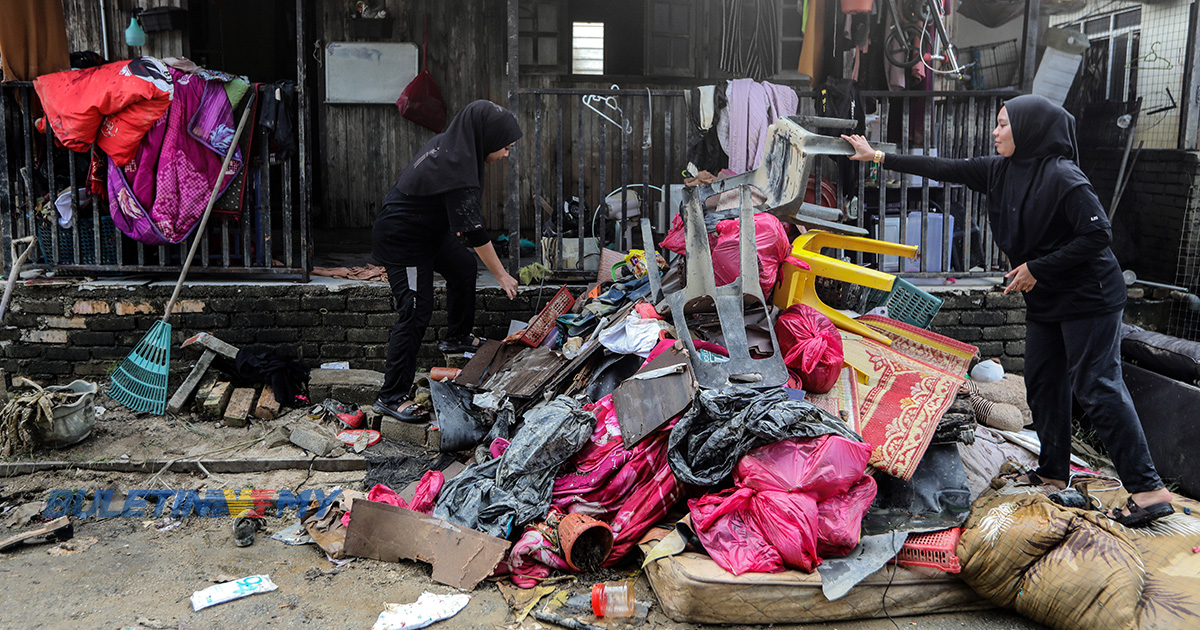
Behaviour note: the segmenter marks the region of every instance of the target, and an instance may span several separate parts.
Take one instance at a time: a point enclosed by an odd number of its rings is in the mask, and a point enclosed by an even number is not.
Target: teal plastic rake
[[[248,103],[226,154],[218,177],[201,219],[193,237],[193,242],[172,295],[165,309],[163,318],[157,322],[111,375],[111,382],[107,392],[110,398],[134,411],[163,415],[166,405],[172,328],[168,321],[203,235],[205,228],[246,122],[254,108],[252,103]]]

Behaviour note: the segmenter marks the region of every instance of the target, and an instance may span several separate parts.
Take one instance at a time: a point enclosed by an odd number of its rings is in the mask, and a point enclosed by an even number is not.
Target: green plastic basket
[[[924,291],[904,279],[897,277],[890,292],[875,289],[871,289],[865,297],[865,312],[886,305],[889,318],[904,322],[922,328],[927,328],[932,320],[943,304],[943,300]]]

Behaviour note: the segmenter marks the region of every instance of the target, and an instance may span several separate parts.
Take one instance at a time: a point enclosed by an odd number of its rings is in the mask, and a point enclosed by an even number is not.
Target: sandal
[[[255,534],[262,526],[261,519],[252,517],[240,517],[235,520],[233,524],[234,544],[238,547],[244,547],[252,545],[255,541]]]
[[[446,339],[438,343],[438,350],[443,353],[450,354],[459,354],[477,351],[486,341],[486,339],[470,335],[453,339]]]
[[[402,422],[413,424],[423,424],[429,421],[429,412],[425,409],[410,399],[405,398],[393,403],[386,403],[381,400],[377,400],[372,407],[380,413]]]
[[[1143,527],[1151,524],[1156,520],[1174,513],[1174,508],[1170,502],[1161,502],[1144,507],[1138,506],[1130,496],[1125,507],[1129,514],[1123,514],[1120,508],[1114,508],[1106,513],[1109,518],[1127,527],[1134,528]]]
[[[1051,486],[1057,488],[1055,485],[1040,477],[1035,470],[1030,469],[1025,471],[1018,471],[1000,474],[998,478],[1013,482],[1017,487],[1032,486]],[[1019,478],[1025,476],[1025,481]],[[1060,491],[1067,488],[1065,485]]]

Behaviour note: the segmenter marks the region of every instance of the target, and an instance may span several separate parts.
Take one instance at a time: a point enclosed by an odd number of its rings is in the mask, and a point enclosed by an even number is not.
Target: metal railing
[[[194,238],[202,239],[192,272],[297,276],[307,282],[313,254],[310,206],[305,190],[308,178],[301,167],[303,150],[283,159],[271,152],[269,131],[258,125],[243,168],[248,168],[244,192],[230,211],[212,216],[203,234],[193,234],[179,244],[147,245],[129,238],[116,228],[109,213],[108,197],[85,190],[90,157],[57,146],[49,124],[43,134],[37,131],[32,113],[37,97],[31,82],[11,82],[0,88],[0,242],[5,270],[11,268],[11,240],[33,235],[38,244],[38,255],[22,268],[52,269],[58,272],[89,274],[115,274],[180,271]],[[60,227],[53,206],[63,187],[66,181],[73,221],[69,227]],[[276,88],[272,85],[259,85],[257,91]]]
[[[506,210],[510,238],[533,235],[537,259],[563,275],[594,275],[601,248],[627,249],[640,246],[639,230],[629,228],[641,217],[650,216],[656,240],[668,230],[682,195],[670,187],[682,183],[687,157],[688,120],[683,90],[521,88],[517,90],[518,116],[531,139],[513,161],[510,177],[510,201]],[[808,190],[818,204],[829,187],[846,216],[845,223],[864,229],[874,238],[920,246],[921,257],[912,262],[847,252],[854,262],[909,276],[954,277],[999,275],[1008,266],[990,238],[982,196],[961,186],[933,183],[885,170],[882,179],[866,165],[824,158],[816,160]],[[867,92],[863,95],[877,103],[877,113],[869,118],[868,139],[895,143],[899,152],[963,158],[993,154],[991,132],[1002,100],[1016,95],[1009,91],[941,91],[937,92]],[[800,112],[813,112],[813,92],[800,92]],[[638,193],[639,206],[620,202],[626,188]],[[513,268],[522,263],[513,247],[508,254]],[[856,169],[856,174],[844,175],[846,168]]]

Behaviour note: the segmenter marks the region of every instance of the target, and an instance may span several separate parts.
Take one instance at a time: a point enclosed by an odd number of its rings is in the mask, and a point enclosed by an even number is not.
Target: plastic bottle
[[[593,586],[591,597],[593,613],[599,617],[628,617],[633,616],[635,608],[634,591],[632,584],[626,581],[597,583]]]
[[[133,47],[143,46],[146,42],[146,35],[137,18],[134,15],[131,19],[130,24],[125,31],[125,36],[127,45]]]

